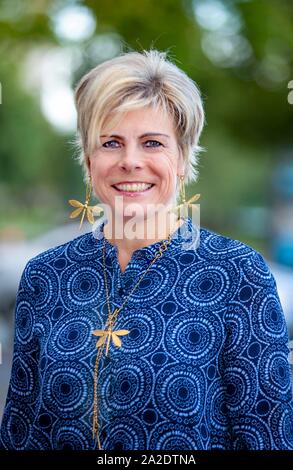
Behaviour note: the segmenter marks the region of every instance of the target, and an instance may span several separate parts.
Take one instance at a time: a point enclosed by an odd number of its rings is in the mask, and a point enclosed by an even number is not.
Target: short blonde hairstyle
[[[173,117],[179,147],[182,153],[185,169],[185,183],[196,181],[198,175],[197,166],[199,152],[204,149],[198,144],[204,123],[204,112],[200,92],[194,81],[184,72],[167,58],[167,53],[152,49],[148,51],[138,52],[127,52],[100,64],[83,76],[77,85],[75,91],[75,99],[78,117],[76,141],[79,149],[79,159],[87,174],[86,160],[95,150],[99,142],[100,133],[107,119],[111,116],[111,124],[125,113],[131,110],[148,106],[159,107]]]

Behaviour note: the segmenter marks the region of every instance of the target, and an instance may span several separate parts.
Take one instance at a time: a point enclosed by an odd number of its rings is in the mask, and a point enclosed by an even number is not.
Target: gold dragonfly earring
[[[178,214],[178,218],[182,217],[180,216],[187,217],[188,215],[188,208],[192,208],[192,204],[196,202],[200,197],[200,194],[196,194],[186,201],[185,188],[184,179],[185,179],[184,175],[179,175],[179,193],[180,203],[174,209],[174,211]]]
[[[68,201],[71,206],[76,207],[71,213],[69,217],[71,218],[75,218],[82,214],[79,229],[82,225],[84,220],[85,215],[87,216],[87,220],[92,224],[94,224],[94,215],[99,216],[103,210],[103,208],[97,205],[93,206],[89,205],[91,197],[92,191],[92,187],[91,176],[89,176],[89,180],[87,181],[86,188],[86,193],[85,202],[83,203],[75,199],[71,199]]]

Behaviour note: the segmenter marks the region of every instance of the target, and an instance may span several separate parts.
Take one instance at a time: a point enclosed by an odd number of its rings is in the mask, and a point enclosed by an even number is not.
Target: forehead
[[[102,133],[111,131],[112,134],[117,133],[136,134],[138,135],[146,133],[164,133],[170,135],[170,136],[175,135],[174,123],[172,117],[159,108],[155,109],[151,107],[145,108],[134,109],[121,113],[113,113],[108,116],[102,128]]]

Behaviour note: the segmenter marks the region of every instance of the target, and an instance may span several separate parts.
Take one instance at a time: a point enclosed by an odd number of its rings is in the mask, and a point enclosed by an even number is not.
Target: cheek
[[[96,158],[92,158],[91,161],[91,166],[90,168],[92,184],[93,188],[93,192],[96,197],[100,199],[101,197],[104,198],[105,191],[104,187],[104,183],[106,179],[107,171],[104,164],[100,163],[102,162]]]
[[[92,179],[95,180],[100,180],[104,178],[107,175],[108,171],[108,165],[105,164],[105,160],[100,159],[97,157],[93,157],[91,160],[91,171]]]
[[[173,160],[169,159],[166,158],[162,163],[154,165],[153,167],[153,171],[156,172],[160,179],[166,183],[173,184],[173,181],[176,180],[177,168],[175,161],[174,163],[174,158]]]

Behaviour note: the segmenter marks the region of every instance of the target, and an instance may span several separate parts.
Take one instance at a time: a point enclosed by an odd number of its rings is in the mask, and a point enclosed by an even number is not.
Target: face
[[[174,195],[176,187],[177,175],[183,174],[183,162],[179,148],[172,118],[160,111],[152,108],[142,108],[127,112],[114,128],[110,128],[107,122],[101,132],[101,143],[89,160],[89,170],[91,175],[94,192],[101,202],[108,205],[113,212],[117,211],[117,198],[123,202],[123,217],[129,216],[129,206],[139,205],[141,213],[145,219],[152,212],[151,208],[170,204]]]

